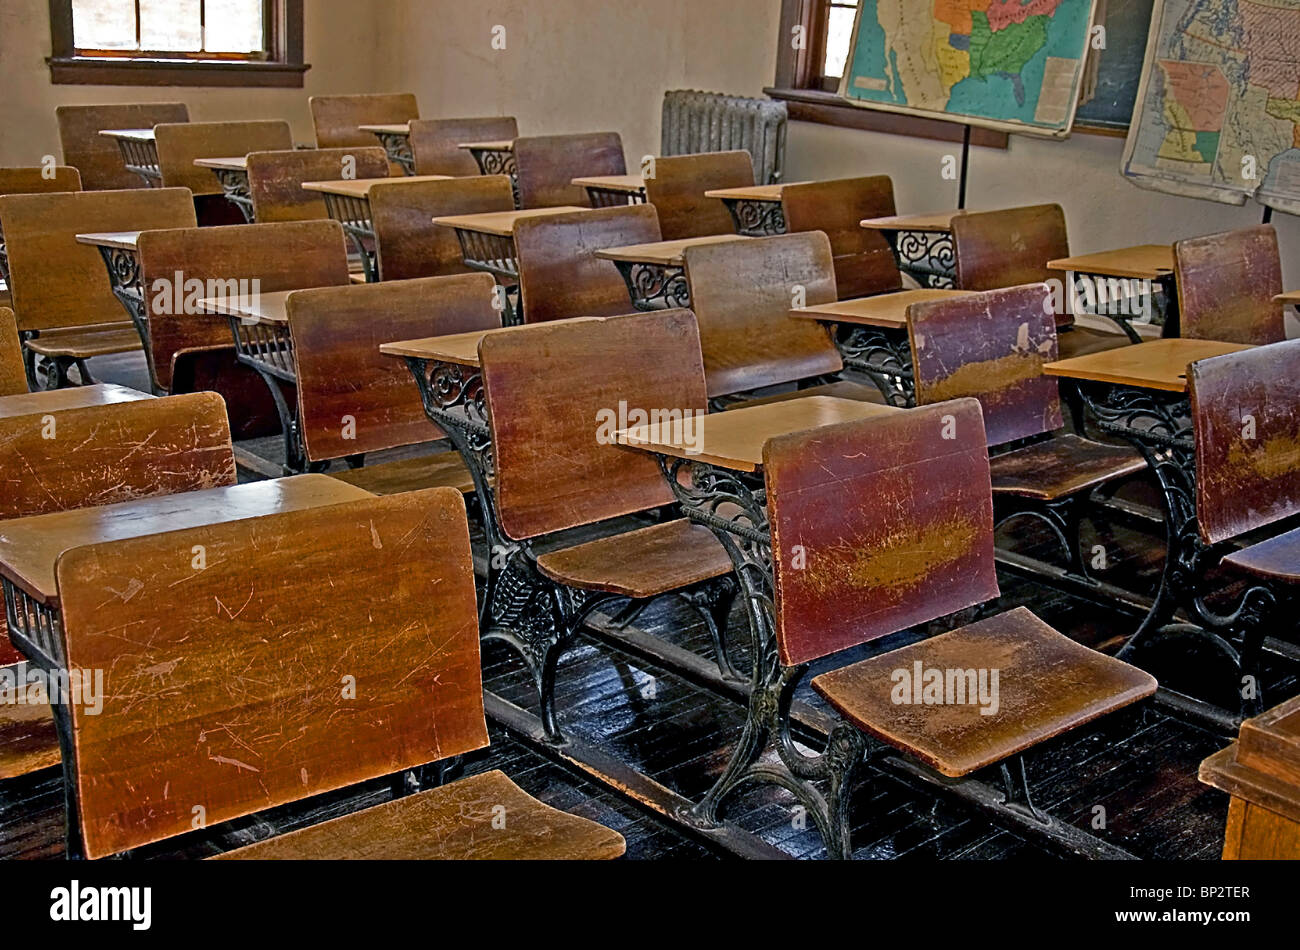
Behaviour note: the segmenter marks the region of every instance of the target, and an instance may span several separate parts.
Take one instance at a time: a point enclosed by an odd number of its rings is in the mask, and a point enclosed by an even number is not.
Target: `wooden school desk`
[[[951,220],[965,211],[950,211],[921,214],[899,215],[868,219],[861,222],[862,227],[881,232],[889,243],[900,271],[912,277],[922,288],[952,288],[955,283],[955,249],[951,232]]]
[[[638,174],[624,175],[598,176],[573,178],[571,183],[586,189],[593,207],[614,207],[635,204],[646,203],[646,191],[644,179]]]
[[[373,178],[369,179],[343,179],[326,181],[304,182],[301,188],[322,194],[330,217],[340,223],[361,259],[366,282],[373,283],[378,281],[377,263],[373,252],[375,235],[369,200],[369,191],[376,183],[396,181],[391,178]],[[405,182],[447,180],[450,176],[413,176],[395,180]]]
[[[409,123],[359,125],[359,129],[374,134],[384,148],[391,162],[401,167],[406,175],[414,176],[415,161],[410,144],[410,127]]]
[[[779,184],[705,190],[704,196],[721,200],[731,214],[738,235],[758,237],[787,233],[787,226],[781,201],[785,183]]]
[[[1066,273],[1071,295],[1070,305],[1074,310],[1076,282],[1080,277],[1096,282],[1107,279],[1145,281],[1160,288],[1165,300],[1162,337],[1178,337],[1177,298],[1172,245],[1141,245],[1125,248],[1080,255],[1049,261],[1047,269]],[[1142,343],[1142,337],[1131,327],[1131,317],[1136,314],[1100,313],[1120,326],[1132,343]]]
[[[154,129],[124,129],[102,130],[98,133],[117,142],[125,168],[140,177],[148,187],[158,187],[161,183],[161,172]]]
[[[256,221],[250,192],[247,165],[247,156],[231,156],[229,157],[201,158],[193,160],[196,166],[210,169],[220,182],[224,196],[242,212],[247,222],[252,223]]]

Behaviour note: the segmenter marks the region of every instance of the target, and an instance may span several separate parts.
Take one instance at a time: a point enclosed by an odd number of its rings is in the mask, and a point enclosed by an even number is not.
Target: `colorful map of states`
[[[1012,83],[1017,104],[1024,106],[1027,94],[1021,72],[1047,44],[1049,21],[1065,0],[935,0],[929,17],[916,9],[920,0],[876,0],[876,15],[896,80],[903,87],[889,90],[887,82],[880,85],[878,97],[919,108],[945,110],[955,86],[964,81],[1002,77]]]
[[[1163,60],[1159,65],[1164,82],[1164,118],[1168,131],[1157,155],[1163,160],[1207,165],[1213,163],[1218,152],[1221,133],[1226,118],[1230,84],[1223,71],[1216,66]]]

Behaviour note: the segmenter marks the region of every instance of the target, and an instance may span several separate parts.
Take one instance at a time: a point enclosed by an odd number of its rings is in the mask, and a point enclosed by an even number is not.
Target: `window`
[[[49,58],[53,82],[170,85],[255,85],[300,86],[306,66],[302,61],[302,0],[49,0],[53,55]]]

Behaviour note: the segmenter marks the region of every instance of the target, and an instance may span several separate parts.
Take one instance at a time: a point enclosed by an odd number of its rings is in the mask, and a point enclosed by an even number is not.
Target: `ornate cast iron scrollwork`
[[[956,255],[952,235],[947,232],[930,232],[902,231],[893,234],[891,241],[899,269],[913,277],[924,288],[946,289],[954,287]]]
[[[375,133],[387,154],[388,159],[402,168],[405,175],[410,176],[415,175],[415,162],[408,134],[388,132]]]
[[[248,223],[253,223],[255,219],[247,172],[240,170],[215,168],[213,170],[223,189],[224,196],[239,209]]]
[[[915,405],[915,391],[909,342],[905,333],[891,332],[874,327],[854,326],[842,328],[837,343],[846,366],[868,376],[875,384],[890,405],[902,408],[909,408]]]
[[[632,303],[640,311],[650,311],[668,309],[689,308],[691,304],[689,288],[683,268],[640,262],[621,262],[616,262],[628,288]]]
[[[669,485],[691,519],[712,528],[729,555],[749,622],[751,665],[748,716],[740,739],[724,772],[703,799],[682,817],[704,828],[717,825],[720,805],[731,792],[747,784],[766,783],[784,787],[806,808],[823,837],[829,855],[846,859],[850,853],[848,805],[853,773],[865,759],[866,741],[858,729],[842,721],[833,727],[820,754],[809,755],[797,747],[791,733],[790,709],[795,688],[807,671],[806,665],[787,667],[780,663],[776,643],[771,540],[763,488],[737,474],[687,459],[658,459]],[[775,749],[778,761],[773,765],[760,760],[767,748]]]
[[[737,229],[737,233],[743,236],[758,237],[785,234],[788,228],[780,201],[760,201],[749,199],[735,199],[727,202]]]

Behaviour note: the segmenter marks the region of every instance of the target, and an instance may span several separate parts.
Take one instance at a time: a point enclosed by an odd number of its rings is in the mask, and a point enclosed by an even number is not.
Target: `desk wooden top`
[[[706,190],[704,196],[727,200],[749,200],[754,201],[777,202],[781,200],[783,188],[795,182],[776,184]]]
[[[461,149],[483,151],[490,151],[513,152],[514,143],[513,140],[495,140],[493,141],[482,141],[476,142],[458,143],[457,147]]]
[[[47,413],[150,399],[154,398],[149,394],[115,384],[96,384],[88,386],[75,387],[0,397],[0,419]]]
[[[196,166],[220,170],[241,171],[247,171],[247,156],[239,156],[199,158],[193,161]]]
[[[1131,247],[1068,257],[1048,262],[1047,268],[1051,270],[1127,278],[1146,279],[1152,280],[1172,272],[1174,268],[1174,259],[1172,245],[1141,245]]]
[[[1174,392],[1185,392],[1187,387],[1187,368],[1190,363],[1251,348],[1251,346],[1214,341],[1175,338],[1159,339],[1045,364],[1044,371],[1047,375]]]
[[[640,175],[636,174],[622,175],[582,177],[572,179],[571,184],[581,187],[594,188],[631,194],[639,194],[645,191],[645,181]]]
[[[349,197],[365,199],[374,185],[385,182],[400,183],[409,183],[446,180],[452,177],[443,175],[385,177],[366,179],[349,179],[307,182],[302,183],[301,187],[306,190]]]
[[[512,237],[515,222],[525,218],[592,210],[576,206],[559,206],[557,207],[443,216],[433,218],[433,223],[445,227],[505,237]]]
[[[480,364],[478,348],[481,340],[488,335],[514,332],[526,327],[520,326],[494,328],[413,340],[388,342],[380,346],[381,353],[392,356],[406,356],[444,363],[449,363],[472,368],[479,368]],[[571,323],[576,322],[597,322],[600,318],[580,317],[557,322]]]
[[[248,297],[222,297],[201,299],[198,303],[201,312],[215,315],[239,317],[250,323],[283,324],[287,323],[287,300],[292,291],[279,291],[258,294]]]
[[[136,250],[140,231],[121,231],[117,232],[101,232],[83,233],[75,235],[75,240],[80,244],[115,248],[123,250]]]
[[[125,139],[151,142],[156,140],[155,131],[151,128],[146,129],[116,129],[100,130],[98,134],[117,139]]]
[[[881,217],[860,221],[861,226],[868,229],[890,231],[933,232],[945,232],[950,230],[952,219],[957,216],[966,213],[959,210],[952,211]]]
[[[966,295],[971,292],[948,289],[916,289],[823,304],[789,311],[792,317],[817,320],[830,323],[851,324],[896,329],[907,328],[907,308],[912,304]]]
[[[399,123],[397,124],[370,124],[357,126],[360,130],[379,134],[386,134],[409,135],[410,131],[409,123]]]
[[[606,260],[679,267],[684,265],[684,254],[686,249],[693,246],[723,243],[751,239],[747,237],[733,234],[705,236],[685,239],[614,247],[597,250],[594,256]]]
[[[763,447],[772,437],[904,410],[877,404],[826,396],[810,396],[790,400],[709,414],[681,426],[661,427],[657,433],[651,425],[635,427],[615,433],[620,444],[674,457],[683,458],[737,471],[754,472],[761,468]]]
[[[1275,302],[1300,306],[1300,291],[1289,291],[1278,295],[1273,298]]]
[[[64,551],[96,543],[156,534],[369,498],[370,493],[325,475],[310,474],[87,508],[64,511],[0,522],[0,573],[45,604],[56,600],[55,563]]]

